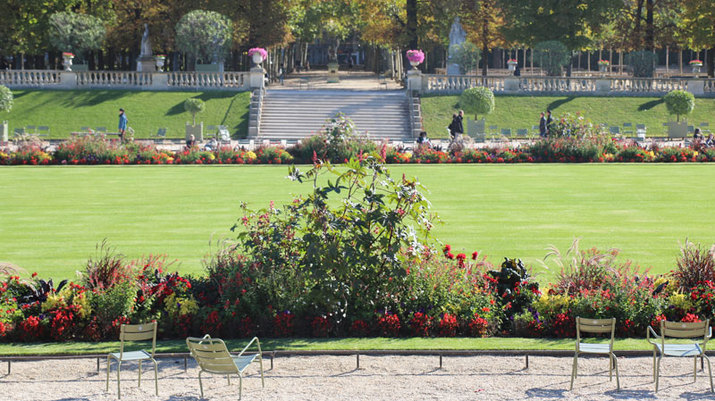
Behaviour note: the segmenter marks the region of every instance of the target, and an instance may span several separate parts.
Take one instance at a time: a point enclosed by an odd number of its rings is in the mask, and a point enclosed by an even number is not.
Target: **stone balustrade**
[[[77,71],[29,70],[5,70],[0,72],[0,85],[5,85],[12,89],[121,89],[162,91],[171,90],[249,90],[249,75],[253,72],[147,72],[125,71]],[[257,72],[260,76],[257,82],[263,83],[263,74]]]
[[[420,78],[412,76],[410,80],[410,88],[421,93],[459,93],[466,89],[481,86],[487,87],[496,93],[513,94],[568,94],[591,95],[661,95],[676,89],[692,91],[696,96],[715,96],[715,79],[657,78],[565,77],[524,76],[520,77],[514,77],[451,75],[434,75],[422,74]]]

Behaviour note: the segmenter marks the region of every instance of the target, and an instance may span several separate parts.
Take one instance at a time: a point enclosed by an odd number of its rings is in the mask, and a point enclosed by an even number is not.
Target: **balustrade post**
[[[249,76],[249,85],[251,90],[256,89],[263,89],[265,85],[264,77],[265,71],[262,67],[254,67],[250,69]]]
[[[407,77],[407,86],[408,90],[412,91],[416,91],[422,94],[422,75],[421,71],[416,69],[408,70]]]
[[[60,77],[60,81],[58,87],[62,89],[75,89],[77,86],[77,73],[70,71],[62,71],[59,73]]]
[[[687,81],[687,91],[691,93],[696,96],[700,96],[704,95],[704,90],[705,82],[702,80],[695,79],[691,79]]]
[[[596,92],[600,94],[606,94],[610,92],[611,90],[611,80],[607,79],[597,79],[596,82]]]
[[[151,82],[150,88],[153,90],[168,90],[168,73],[162,72],[153,72]]]

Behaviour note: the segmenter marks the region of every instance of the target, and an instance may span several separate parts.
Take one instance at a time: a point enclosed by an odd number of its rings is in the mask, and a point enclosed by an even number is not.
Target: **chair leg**
[[[241,400],[242,396],[242,376],[239,372],[239,401]]]
[[[654,349],[653,354],[653,371],[652,373],[654,383],[656,380],[656,353]]]
[[[109,356],[107,358],[107,365],[106,384],[106,390],[108,393],[109,389],[109,382],[110,366],[111,360]]]
[[[121,395],[120,380],[120,375],[121,361],[118,361],[117,369],[117,373],[118,399],[121,399]]]
[[[154,360],[153,359],[154,364],[155,376],[155,393],[157,397],[158,395],[158,365],[156,361]]]
[[[138,363],[139,367],[138,365],[138,387],[141,387],[141,383],[142,369],[142,362],[141,359]]]
[[[620,390],[619,373],[617,359],[615,355],[613,354],[612,353],[614,367],[615,369],[617,385],[617,390]]]
[[[260,373],[261,373],[262,387],[265,388],[264,373],[263,371],[262,356],[259,355]]]
[[[694,372],[693,370],[694,378],[694,383],[696,380],[697,364],[698,357],[696,355],[694,358]]]
[[[571,382],[570,386],[570,390],[574,389],[573,388],[573,384],[574,380],[577,375],[577,364],[578,354],[575,354],[574,357],[572,368]]]
[[[710,380],[711,392],[715,392],[715,390],[713,386],[713,380],[712,376],[711,363],[709,358],[704,354],[703,355],[708,364],[708,371]]]
[[[202,376],[202,371],[199,371],[198,378],[199,378],[200,390],[201,398],[205,397],[204,396],[202,383],[202,379],[201,374]]]
[[[614,366],[614,363],[612,354],[609,354],[609,361],[608,359],[609,365],[609,381],[612,381],[612,374]]]
[[[656,365],[655,384],[655,392],[659,391],[658,390],[659,384],[659,377],[660,365],[662,358],[663,357],[658,357],[657,365]]]
[[[227,375],[228,384],[230,387],[231,384],[230,379],[230,375]]]

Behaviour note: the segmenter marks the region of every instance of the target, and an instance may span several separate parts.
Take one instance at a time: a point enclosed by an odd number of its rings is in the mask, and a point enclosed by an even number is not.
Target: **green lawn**
[[[711,184],[715,166],[704,164],[525,164],[521,165],[420,165],[391,166],[393,175],[417,176],[429,190],[428,197],[444,222],[435,229],[436,236],[459,252],[481,251],[496,265],[505,257],[520,257],[533,267],[542,282],[553,277],[555,269],[544,270],[538,263],[551,243],[564,250],[579,236],[583,247],[618,247],[624,256],[656,272],[665,272],[673,268],[679,245],[686,238],[709,245],[715,243],[715,211],[711,203],[715,196],[715,187]],[[184,273],[202,274],[201,261],[218,239],[232,236],[229,229],[240,215],[239,202],[246,201],[254,208],[265,207],[271,199],[279,204],[310,187],[285,180],[288,166],[120,166],[108,167],[0,167],[0,260],[17,264],[44,277],[72,278],[95,251],[95,246],[105,238],[121,252],[130,257],[163,253],[179,260],[178,270]]]
[[[572,351],[574,347],[574,339],[540,339],[503,337],[481,338],[445,338],[351,338],[329,339],[261,339],[261,346],[264,351],[281,350],[308,350],[312,351],[331,350],[488,350],[562,350]],[[107,342],[75,342],[0,344],[0,355],[52,355],[63,354],[70,355],[114,353],[119,347],[119,342]],[[649,350],[653,348],[643,339],[629,339],[617,339],[614,343],[614,350]],[[157,341],[157,352],[163,353],[176,352],[188,352],[184,339]],[[239,350],[247,343],[248,339],[225,340],[230,350]]]
[[[540,112],[551,109],[554,116],[558,117],[567,112],[581,112],[594,123],[599,124],[603,123],[620,126],[624,123],[645,124],[648,129],[648,135],[664,137],[665,133],[662,123],[667,122],[669,118],[665,105],[660,98],[636,97],[591,97],[559,96],[497,96],[494,112],[486,117],[487,126],[494,125],[500,128],[510,128],[514,131],[523,128],[531,130],[532,125],[538,125]],[[422,98],[423,121],[429,137],[438,138],[448,138],[446,128],[450,123],[452,114],[459,109],[458,96],[427,96]],[[701,122],[709,122],[711,126],[715,124],[715,98],[698,98],[693,113],[688,117],[689,121],[697,125]],[[465,117],[473,119],[474,115],[466,113]]]
[[[136,138],[145,138],[156,134],[158,128],[167,128],[167,137],[185,138],[185,122],[191,122],[191,115],[184,110],[183,102],[189,97],[198,97],[206,102],[205,111],[197,115],[197,121],[202,121],[207,125],[226,125],[234,137],[246,137],[248,128],[249,92],[212,91],[208,92],[159,92],[112,90],[79,90],[75,91],[29,90],[13,91],[15,99],[11,112],[0,112],[0,121],[8,119],[10,131],[30,125],[39,126],[50,126],[50,138],[68,138],[71,132],[79,131],[82,126],[87,126],[92,128],[105,127],[111,132],[116,132],[118,121],[118,108],[124,108],[128,118],[128,125],[134,129]]]

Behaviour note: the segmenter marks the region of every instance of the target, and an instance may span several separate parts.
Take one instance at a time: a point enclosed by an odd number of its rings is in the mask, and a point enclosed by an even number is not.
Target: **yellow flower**
[[[211,160],[214,160],[215,158],[215,156],[212,152],[209,156],[210,161]]]
[[[253,151],[249,151],[245,153],[245,158],[248,160],[254,160],[258,157],[256,155]]]

